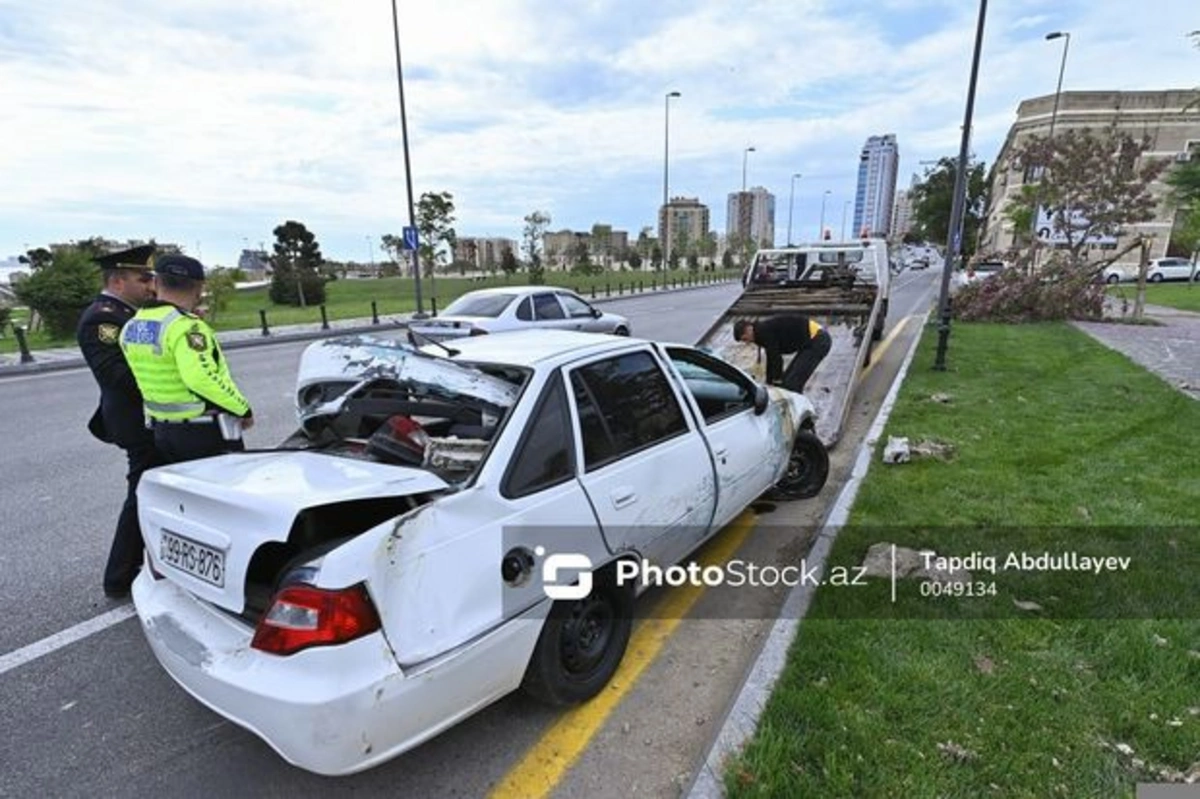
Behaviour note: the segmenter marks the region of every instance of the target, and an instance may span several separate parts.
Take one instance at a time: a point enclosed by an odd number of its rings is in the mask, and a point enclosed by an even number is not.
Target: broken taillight
[[[310,647],[345,643],[380,629],[378,615],[363,584],[339,590],[326,590],[307,585],[291,585],[277,592],[269,609],[259,622],[251,644],[251,648],[280,655],[288,655]]]
[[[471,336],[476,336],[488,334],[488,330],[476,327],[472,327],[469,334]]]

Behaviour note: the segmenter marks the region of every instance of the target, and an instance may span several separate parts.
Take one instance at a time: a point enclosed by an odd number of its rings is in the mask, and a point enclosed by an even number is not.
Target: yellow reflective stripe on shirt
[[[813,319],[809,319],[808,326],[808,330],[810,339],[815,337],[822,329],[820,325]]]

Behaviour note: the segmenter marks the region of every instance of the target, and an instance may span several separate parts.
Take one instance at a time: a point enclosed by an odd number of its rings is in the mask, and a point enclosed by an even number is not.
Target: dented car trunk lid
[[[410,496],[444,491],[449,485],[438,477],[419,469],[298,451],[288,452],[238,453],[157,468],[144,474],[138,492],[141,524],[149,556],[156,571],[203,599],[235,613],[244,612],[247,570],[257,549],[267,542],[286,542],[298,514],[307,508],[360,499]]]

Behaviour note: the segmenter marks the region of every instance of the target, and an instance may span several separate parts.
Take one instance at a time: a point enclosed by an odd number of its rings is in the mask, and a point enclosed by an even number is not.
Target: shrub
[[[964,321],[988,321],[1014,323],[1067,320],[1072,319],[1093,320],[1101,318],[1106,287],[1095,279],[1095,269],[1087,266],[1071,266],[1064,262],[1052,262],[1033,274],[1023,270],[1009,268],[989,278],[962,287],[955,295],[952,307],[955,316]]]
[[[55,338],[65,338],[73,336],[81,314],[100,289],[101,283],[99,271],[87,253],[74,249],[61,249],[56,252],[52,263],[36,270],[13,287],[17,297],[42,319],[48,333]]]

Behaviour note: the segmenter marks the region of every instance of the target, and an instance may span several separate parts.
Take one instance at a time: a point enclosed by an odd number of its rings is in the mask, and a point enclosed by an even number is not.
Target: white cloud
[[[748,176],[786,198],[791,173],[800,171],[795,208],[811,208],[829,187],[834,207],[852,195],[858,148],[869,133],[896,132],[900,138],[903,182],[919,161],[957,152],[975,22],[974,5],[944,0],[778,0],[669,2],[657,6],[593,0],[566,13],[546,0],[399,0],[415,189],[454,192],[461,233],[517,234],[521,216],[537,206],[552,211],[556,228],[608,221],[633,231],[651,222],[661,194],[663,93],[680,90],[671,110],[672,192],[700,195],[722,223],[726,193],[739,185],[742,148],[753,143]],[[116,0],[84,9],[66,0],[0,2],[0,101],[6,112],[5,146],[0,156],[0,255],[33,243],[92,235],[156,235],[160,240],[204,241],[203,252],[217,262],[230,262],[244,239],[262,241],[283,218],[300,218],[318,233],[329,256],[363,257],[365,235],[397,230],[406,215],[389,3],[346,3]],[[995,154],[1020,99],[1053,91],[1059,50],[1037,32],[1057,26],[1073,32],[1066,88],[1162,88],[1195,84],[1200,56],[1183,37],[1188,1],[1172,0],[1132,26],[1123,0],[1069,1],[1052,15],[1032,0],[993,6],[987,28],[973,142],[985,161]]]

